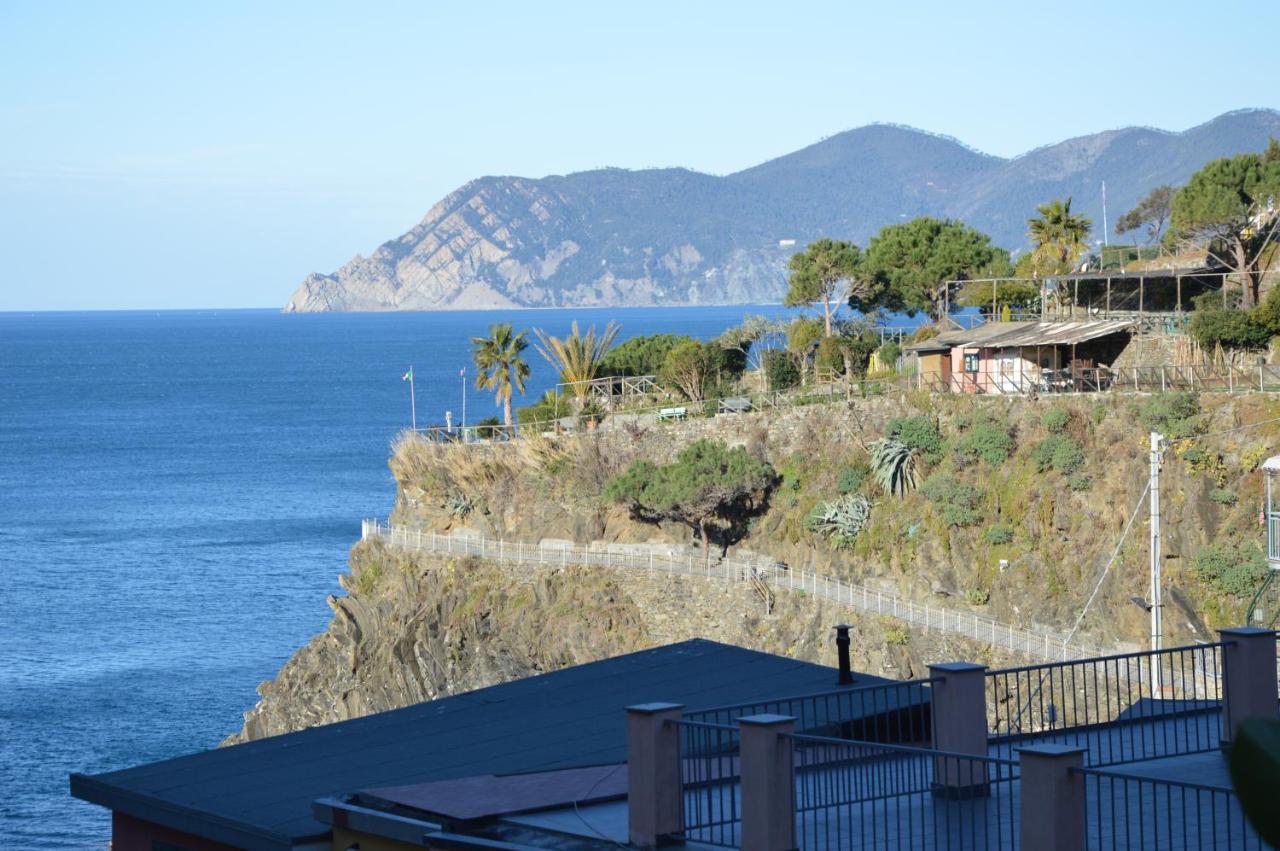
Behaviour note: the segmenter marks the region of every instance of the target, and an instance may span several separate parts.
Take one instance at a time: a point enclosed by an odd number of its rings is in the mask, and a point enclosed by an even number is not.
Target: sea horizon
[[[491,395],[474,390],[469,337],[485,333],[492,312],[323,313],[301,320],[273,309],[204,309],[0,313],[0,550],[9,569],[9,653],[0,660],[0,685],[10,697],[0,728],[12,756],[0,763],[0,786],[10,791],[0,818],[0,848],[104,848],[110,833],[108,812],[67,797],[68,773],[108,771],[218,746],[257,700],[256,688],[330,622],[326,596],[344,593],[337,582],[365,517],[386,517],[396,490],[387,463],[392,439],[411,422],[404,367],[414,365],[420,427],[461,406],[460,368],[467,368],[468,422],[500,413]],[[555,335],[565,333],[572,321],[622,319],[622,337],[667,331],[708,339],[751,313],[790,314],[774,306],[570,310],[539,312],[539,324]],[[554,370],[531,350],[529,391],[515,404],[530,404],[555,383]]]

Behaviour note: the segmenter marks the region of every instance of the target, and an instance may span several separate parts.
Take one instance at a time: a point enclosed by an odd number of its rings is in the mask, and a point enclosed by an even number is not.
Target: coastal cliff
[[[635,170],[603,169],[539,178],[492,176],[470,181],[433,206],[415,227],[331,273],[307,275],[284,307],[285,312],[416,310],[774,303],[783,299],[789,255],[821,236],[847,238],[863,244],[883,226],[921,215],[956,218],[991,235],[994,242],[1010,250],[1026,245],[1026,218],[1048,198],[1072,196],[1080,213],[1102,221],[1098,186],[1105,180],[1113,210],[1127,210],[1158,184],[1180,185],[1207,160],[1264,148],[1270,135],[1280,135],[1280,113],[1268,109],[1229,113],[1178,134],[1147,128],[1126,128],[1070,139],[1007,160],[977,152],[950,138],[895,125],[873,125],[843,132],[810,146],[733,174],[718,176],[677,168]]]
[[[1216,626],[1239,623],[1256,586],[1260,461],[1280,443],[1277,424],[1215,436],[1214,432],[1280,417],[1280,402],[1263,395],[1037,400],[903,394],[771,413],[699,419],[673,426],[608,430],[560,440],[536,439],[487,447],[441,446],[405,436],[396,445],[390,463],[398,484],[393,522],[434,532],[536,542],[545,539],[668,547],[696,555],[696,539],[686,526],[642,523],[599,497],[605,480],[635,459],[664,459],[696,437],[722,439],[769,460],[781,475],[768,506],[730,553],[761,555],[924,602],[987,615],[1001,622],[1069,631],[1098,580],[1106,576],[1077,638],[1099,648],[1137,646],[1145,637],[1146,615],[1128,600],[1147,594],[1145,536],[1140,519],[1108,572],[1106,566],[1146,480],[1146,432],[1155,426],[1207,436],[1173,444],[1164,471],[1166,640],[1171,644],[1214,639]],[[967,659],[995,665],[1016,661],[983,645],[839,607],[814,596],[778,588],[770,608],[749,584],[613,568],[516,565],[426,554],[366,540],[352,549],[345,596],[332,598],[333,622],[258,690],[262,698],[230,743],[349,718],[663,643],[697,636],[832,664],[831,626],[852,623],[854,669],[892,677],[919,676],[928,662]],[[868,443],[904,423],[936,435],[941,443],[921,451],[920,486],[901,501],[862,487],[874,500],[869,523],[849,547],[834,547],[804,523],[816,503],[838,493]]]

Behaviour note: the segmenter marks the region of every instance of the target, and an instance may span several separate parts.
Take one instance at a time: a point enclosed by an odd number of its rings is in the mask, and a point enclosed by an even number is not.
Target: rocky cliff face
[[[232,744],[382,711],[649,647],[700,637],[836,665],[830,627],[855,616],[830,604],[796,596],[780,598],[770,615],[749,588],[712,579],[573,567],[512,566],[417,555],[366,542],[353,548],[347,597],[329,599],[335,615],[327,631],[299,650],[274,679],[259,686],[261,700],[245,717],[244,728],[223,743]],[[923,674],[920,659],[986,658],[981,648],[940,635],[899,635],[890,624],[865,619],[852,644],[857,669],[902,679]]]
[[[432,208],[420,224],[396,240],[384,244],[369,258],[357,257],[332,275],[310,274],[289,302],[285,312],[328,310],[405,310],[724,303],[777,301],[788,252],[777,246],[777,238],[747,223],[707,237],[702,219],[718,215],[712,207],[723,202],[718,179],[685,171],[637,172],[609,170],[542,180],[488,177],[465,185]]]
[[[972,151],[954,140],[906,128],[878,125],[841,133],[802,150],[723,178],[675,168],[638,171],[608,169],[542,178],[488,177],[469,182],[434,206],[414,229],[330,274],[310,274],[291,297],[285,311],[485,309],[520,307],[622,306],[777,302],[785,291],[785,269],[790,254],[817,236],[832,236],[864,242],[881,227],[917,215],[957,217],[991,234],[997,243],[1011,249],[1025,244],[1025,223],[1037,204],[1054,197],[1074,195],[1076,209],[1101,222],[1100,184],[1106,180],[1113,219],[1159,183],[1179,184],[1211,158],[1264,148],[1269,135],[1280,135],[1280,112],[1255,110],[1229,114],[1180,134],[1135,127],[1073,139],[1008,160]]]
[[[398,483],[395,522],[447,534],[463,529],[498,539],[532,541],[548,538],[689,547],[694,537],[685,526],[644,524],[599,499],[605,480],[635,459],[670,459],[677,447],[704,435],[742,446],[770,460],[784,478],[736,551],[750,551],[930,603],[980,612],[1003,622],[1070,630],[1103,571],[1146,479],[1145,399],[1077,397],[1045,401],[904,394],[776,412],[697,419],[672,427],[605,430],[563,441],[531,440],[489,447],[442,446],[408,438],[398,445],[390,463]],[[515,566],[424,556],[366,541],[353,548],[346,596],[331,598],[333,622],[259,689],[261,699],[232,741],[242,741],[383,710],[662,643],[703,637],[831,664],[830,626],[841,621],[855,625],[854,666],[893,678],[919,675],[927,662],[965,659],[1003,665],[989,650],[779,589],[771,612],[748,584],[604,568]],[[1256,464],[1280,442],[1280,428],[1272,421],[1264,428],[1234,432],[1171,452],[1163,475],[1168,643],[1213,640],[1215,625],[1239,623],[1253,590],[1228,575],[1208,576],[1194,563],[1202,547],[1252,547],[1261,535],[1256,518],[1263,483]],[[874,502],[870,521],[851,548],[836,549],[803,522],[817,501],[835,497],[841,467],[865,459],[864,445],[884,434],[891,416],[928,416],[947,442],[936,458],[921,461],[920,481],[939,474],[971,488],[978,499],[974,521],[948,521],[949,498],[928,497],[922,487],[899,501],[867,489]],[[1128,600],[1147,595],[1146,550],[1140,520],[1109,572],[1078,634],[1083,642],[1102,647],[1142,641],[1146,615]],[[1256,395],[1202,397],[1204,430],[1217,431],[1280,418],[1280,401]],[[1084,485],[1035,463],[1036,448],[1050,436],[1043,419],[1050,407],[1070,413],[1065,433],[1082,448]],[[1010,456],[995,468],[958,450],[975,440],[975,423],[998,423],[1014,440]],[[459,517],[454,498],[462,495],[473,508]],[[1220,564],[1229,574],[1240,567],[1230,559]]]

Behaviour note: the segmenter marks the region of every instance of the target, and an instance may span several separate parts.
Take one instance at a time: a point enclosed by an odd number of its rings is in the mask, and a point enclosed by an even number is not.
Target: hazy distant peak
[[[959,218],[989,233],[997,243],[1014,251],[1025,245],[1026,221],[1037,205],[1056,197],[1073,196],[1076,210],[1101,223],[1101,183],[1106,180],[1110,222],[1159,184],[1177,185],[1210,159],[1263,148],[1271,135],[1280,136],[1280,113],[1268,108],[1233,111],[1180,133],[1141,127],[1127,127],[1071,138],[1007,159],[979,152],[950,137],[896,124],[873,124],[849,130],[723,178],[679,167],[632,170],[609,168],[546,177],[490,176],[472,180],[433,205],[417,225],[364,257],[358,255],[334,273],[307,276],[285,310],[370,310],[741,303],[779,301],[784,293],[787,261],[792,253],[817,236],[832,236],[864,243],[883,226],[919,215]]]

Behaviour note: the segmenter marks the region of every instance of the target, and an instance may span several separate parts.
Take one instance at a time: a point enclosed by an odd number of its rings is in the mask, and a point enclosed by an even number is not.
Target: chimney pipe
[[[850,643],[849,631],[851,627],[846,624],[840,624],[835,627],[839,674],[838,685],[848,685],[854,682],[851,670],[849,653]]]

